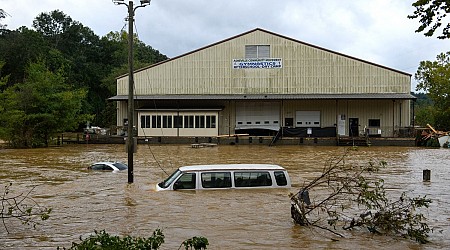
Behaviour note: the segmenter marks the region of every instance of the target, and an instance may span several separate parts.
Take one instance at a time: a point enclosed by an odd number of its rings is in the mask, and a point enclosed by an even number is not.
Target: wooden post
[[[423,181],[425,182],[429,182],[431,177],[431,170],[427,169],[423,170]]]

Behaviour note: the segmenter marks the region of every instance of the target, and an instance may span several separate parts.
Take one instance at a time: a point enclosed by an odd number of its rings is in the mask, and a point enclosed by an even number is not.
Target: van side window
[[[231,173],[229,172],[208,172],[206,173],[202,173],[201,176],[202,187],[205,188],[227,188],[231,187]]]
[[[267,186],[271,186],[272,184],[272,180],[270,176],[269,172],[234,172],[235,187],[250,187]]]
[[[174,184],[174,189],[195,189],[196,187],[196,174],[194,173],[184,173]]]
[[[287,180],[284,172],[282,171],[275,171],[274,174],[276,181],[277,185],[280,186],[286,186],[287,184]]]

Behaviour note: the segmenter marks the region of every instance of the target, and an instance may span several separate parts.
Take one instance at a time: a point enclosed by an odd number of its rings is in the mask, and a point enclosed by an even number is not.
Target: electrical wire
[[[150,144],[147,144],[149,150],[153,158],[160,169],[168,176],[170,175],[166,172],[157,159],[151,147],[150,148]],[[136,89],[135,82],[135,81],[133,81],[133,91],[135,97],[137,93]],[[136,32],[136,36],[139,40],[139,36],[135,22],[134,24]],[[148,140],[149,139],[146,134],[144,129],[142,129],[143,135],[144,133],[144,138]],[[158,110],[156,105],[156,101],[153,99],[154,106],[157,113],[158,115]],[[150,77],[147,71],[146,74],[148,82],[150,82]],[[160,127],[162,136],[164,134],[163,131],[162,127]]]

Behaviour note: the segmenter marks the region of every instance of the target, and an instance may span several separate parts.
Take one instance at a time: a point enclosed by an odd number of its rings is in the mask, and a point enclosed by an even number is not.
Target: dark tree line
[[[2,102],[0,106],[0,138],[9,141],[15,140],[15,146],[22,147],[45,145],[47,137],[53,133],[57,133],[77,129],[88,121],[98,126],[107,127],[115,124],[115,104],[107,101],[109,97],[116,95],[116,76],[127,73],[128,51],[127,33],[123,31],[110,33],[100,38],[90,29],[58,10],[52,12],[39,14],[33,22],[32,28],[22,27],[15,30],[10,30],[4,25],[0,26],[0,98]],[[168,59],[163,54],[135,38],[135,66],[139,67],[159,62]],[[6,12],[0,9],[0,24],[2,19],[6,17]],[[54,97],[65,92],[64,99]],[[72,103],[69,106],[56,102]],[[38,88],[42,91],[30,91]],[[18,129],[17,124],[24,124]],[[45,79],[53,79],[46,83]],[[29,108],[36,105],[41,107]],[[55,128],[47,126],[60,126]],[[46,74],[46,78],[40,77]],[[55,121],[57,117],[62,118]]]

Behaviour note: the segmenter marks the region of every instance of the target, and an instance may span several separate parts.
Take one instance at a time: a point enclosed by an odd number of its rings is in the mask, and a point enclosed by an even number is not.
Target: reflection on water
[[[177,249],[184,239],[200,235],[208,238],[210,245],[209,249],[296,249],[300,248],[359,249],[387,248],[392,249],[429,249],[450,247],[450,213],[448,184],[450,180],[450,150],[401,147],[361,147],[346,158],[349,163],[355,162],[364,163],[371,159],[385,160],[389,167],[382,172],[385,184],[394,195],[404,191],[410,192],[410,196],[425,195],[434,200],[427,216],[435,229],[431,236],[432,243],[423,246],[407,240],[373,235],[360,231],[346,232],[347,238],[334,241],[335,237],[322,231],[313,230],[294,225],[290,217],[290,205],[288,193],[293,192],[304,182],[318,175],[329,158],[341,156],[345,149],[341,147],[326,147],[282,146],[270,147],[258,145],[220,146],[209,148],[193,149],[185,145],[139,146],[135,159],[135,184],[127,185],[127,172],[113,173],[88,172],[85,168],[95,161],[118,161],[127,162],[123,145],[71,145],[58,148],[19,150],[0,150],[0,182],[2,186],[11,181],[16,192],[25,191],[38,184],[32,196],[42,205],[54,208],[50,218],[35,230],[20,226],[11,229],[9,234],[0,226],[0,248],[20,249],[25,248],[54,249],[58,246],[70,247],[72,241],[78,242],[79,236],[88,236],[95,230],[105,230],[112,234],[140,236],[149,236],[157,228],[162,228],[167,240],[162,249]],[[181,165],[210,164],[217,163],[270,163],[282,165],[288,169],[293,183],[293,189],[259,190],[185,191],[154,192],[154,185],[166,177],[165,171],[170,173]],[[422,169],[431,169],[431,183],[422,183]]]

